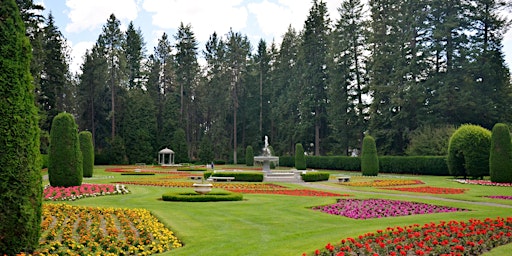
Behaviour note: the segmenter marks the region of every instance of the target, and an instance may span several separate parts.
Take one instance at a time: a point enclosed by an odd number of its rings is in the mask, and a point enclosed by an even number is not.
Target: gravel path
[[[301,183],[301,185],[307,187],[311,188],[329,190],[348,193],[354,193],[376,195],[382,195],[398,197],[403,197],[423,199],[428,199],[441,201],[456,202],[469,204],[476,205],[480,205],[496,207],[508,208],[512,208],[512,205],[508,205],[496,203],[488,202],[483,202],[469,201],[454,199],[445,198],[433,196],[423,195],[398,194],[394,194],[382,192],[375,192],[354,190],[347,188],[330,186],[321,184],[311,183]]]

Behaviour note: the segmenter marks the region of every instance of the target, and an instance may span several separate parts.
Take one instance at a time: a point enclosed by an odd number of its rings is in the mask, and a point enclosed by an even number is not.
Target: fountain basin
[[[255,162],[259,162],[262,163],[263,167],[263,172],[270,172],[270,162],[274,162],[278,163],[279,161],[279,157],[275,156],[255,156],[254,159]]]

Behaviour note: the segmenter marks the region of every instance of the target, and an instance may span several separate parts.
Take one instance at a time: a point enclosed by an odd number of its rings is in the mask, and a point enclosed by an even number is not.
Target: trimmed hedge
[[[92,133],[88,131],[81,131],[79,134],[80,147],[83,159],[83,177],[92,177],[93,175],[94,163],[94,150],[92,138]]]
[[[78,134],[78,128],[73,116],[69,113],[63,112],[55,116],[52,122],[52,127],[50,133],[49,159],[48,174],[51,186],[56,187],[64,187],[79,186],[82,184],[83,174],[82,154],[80,148]]]
[[[306,165],[306,160],[303,147],[301,143],[297,143],[295,149],[295,168],[298,170],[306,170],[307,166]]]
[[[363,176],[377,176],[379,172],[379,160],[376,147],[375,139],[368,135],[364,137],[363,141],[361,159],[361,171]]]
[[[411,174],[418,175],[423,175],[446,176],[450,175],[448,171],[446,160],[446,156],[380,156],[379,159],[380,172],[383,173]]]
[[[250,145],[246,147],[245,160],[246,167],[247,166],[254,166],[254,151],[252,147]]]
[[[489,159],[491,143],[491,132],[483,127],[475,125],[466,124],[459,127],[451,137],[449,142],[448,153],[448,161],[447,161],[450,174],[456,177],[458,176],[478,178],[489,175]]]
[[[184,192],[180,193],[167,193],[162,195],[162,201],[170,201],[193,202],[201,202],[222,201],[239,201],[243,200],[243,195],[238,193],[224,192],[212,192],[205,194],[199,194],[195,192]]]
[[[331,173],[325,172],[306,172],[305,174],[301,174],[302,179],[306,182],[325,181],[329,180],[330,174]]]
[[[490,153],[489,166],[490,178],[492,182],[512,182],[512,145],[511,140],[510,131],[507,125],[502,123],[498,123],[494,125],[492,130],[491,141],[491,149]]]
[[[236,181],[253,182],[262,182],[265,175],[261,172],[231,172],[227,171],[219,172],[208,171],[204,173],[204,178],[205,180],[209,178],[210,176],[219,177],[234,177],[235,182]]]
[[[317,169],[331,169],[336,170],[357,171],[361,171],[361,162],[359,157],[339,156],[306,156],[306,160],[308,168]]]

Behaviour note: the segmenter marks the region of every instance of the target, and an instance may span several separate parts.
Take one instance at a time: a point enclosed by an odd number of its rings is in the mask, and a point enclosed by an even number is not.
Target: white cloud
[[[134,20],[137,16],[138,12],[137,3],[133,0],[67,0],[66,4],[69,9],[68,16],[71,22],[65,28],[66,32],[71,33],[78,33],[87,30],[91,31],[100,27],[105,24],[110,14],[114,13],[117,19],[122,20]]]
[[[242,0],[225,0],[221,1],[203,0],[145,0],[143,3],[143,9],[153,14],[152,19],[152,24],[160,28],[167,29],[177,29],[182,21],[185,24],[191,24],[193,30],[196,36],[199,41],[207,41],[209,37],[214,31],[223,36],[231,28],[236,32],[246,27],[248,12],[245,6],[242,6]]]
[[[77,73],[81,73],[81,64],[83,63],[83,59],[85,55],[86,50],[90,50],[94,46],[95,42],[90,41],[86,41],[80,42],[75,45],[74,46],[72,42],[68,41],[69,46],[70,44],[70,49],[72,49],[71,54],[70,53],[72,60],[70,64],[70,72],[73,74]]]

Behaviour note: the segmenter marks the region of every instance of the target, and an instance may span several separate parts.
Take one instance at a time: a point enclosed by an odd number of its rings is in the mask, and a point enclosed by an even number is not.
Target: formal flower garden
[[[435,205],[396,200],[374,199],[361,200],[359,199],[340,199],[337,203],[324,206],[313,207],[313,210],[317,210],[329,214],[342,216],[355,219],[363,219],[378,218],[402,216],[421,214],[428,214],[446,212],[464,211],[466,210],[452,207],[439,206]]]
[[[61,187],[53,187],[49,185],[45,186],[43,192],[43,196],[44,200],[60,201],[69,200],[74,200],[83,198],[88,197],[92,197],[108,195],[126,194],[130,192],[124,185],[120,184],[82,184],[81,186]]]
[[[129,209],[73,206],[66,204],[43,204],[42,235],[40,241],[41,248],[36,253],[42,255],[146,255],[168,251],[183,246],[177,237],[146,209]]]
[[[396,186],[411,185],[424,184],[423,182],[419,180],[397,179],[385,179],[383,180],[379,179],[375,179],[377,180],[357,181],[353,181],[345,183],[342,184],[344,185],[358,187],[383,187]]]
[[[468,190],[469,189],[451,188],[436,187],[426,186],[423,186],[419,187],[409,187],[389,188],[385,188],[383,189],[391,190],[420,193],[431,194],[461,194]]]
[[[388,255],[392,256],[403,255],[479,255],[492,249],[492,248],[512,242],[512,218],[498,218],[493,219],[489,218],[481,220],[477,219],[471,219],[467,221],[443,221],[439,223],[429,223],[422,225],[418,224],[400,227],[388,227],[384,229],[358,236],[354,238],[350,237],[342,239],[340,243],[334,244],[328,243],[324,248],[318,249],[309,254],[305,253],[302,256],[311,255],[320,255],[324,256],[331,255],[342,256],[347,255]]]

